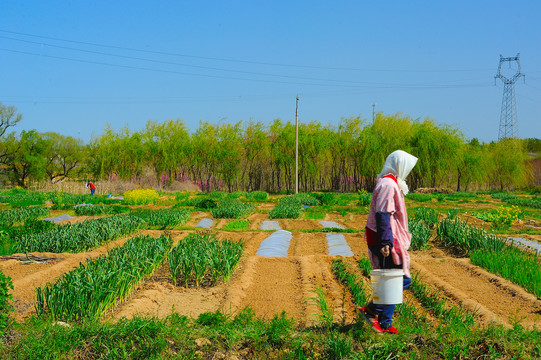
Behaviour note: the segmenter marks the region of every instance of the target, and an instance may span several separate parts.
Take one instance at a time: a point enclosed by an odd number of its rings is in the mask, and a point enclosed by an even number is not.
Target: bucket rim
[[[402,276],[405,274],[403,270],[404,269],[374,269],[370,271],[370,275],[379,276],[390,276],[388,277],[395,276]]]

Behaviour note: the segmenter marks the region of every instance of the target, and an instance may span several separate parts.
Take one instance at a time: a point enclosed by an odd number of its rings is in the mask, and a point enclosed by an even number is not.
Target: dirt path
[[[413,272],[419,272],[422,280],[439,288],[447,298],[456,304],[461,304],[478,313],[483,322],[496,322],[509,327],[517,321],[527,328],[531,328],[537,320],[538,327],[541,313],[541,301],[535,296],[527,292],[522,288],[496,275],[490,273],[479,267],[472,264],[468,258],[453,258],[438,248],[425,252],[419,252],[412,254],[412,264],[411,268]]]

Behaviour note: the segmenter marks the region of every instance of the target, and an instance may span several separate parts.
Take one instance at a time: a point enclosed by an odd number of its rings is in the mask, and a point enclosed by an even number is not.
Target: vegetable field
[[[520,247],[506,240],[511,236],[541,243],[541,220],[536,214],[536,198],[524,193],[508,197],[488,194],[415,194],[406,198],[413,237],[410,253],[413,282],[395,316],[395,326],[404,333],[394,336],[376,337],[358,317],[356,309],[371,298],[371,286],[368,274],[371,268],[364,237],[370,193],[283,195],[261,193],[215,194],[152,194],[152,201],[134,200],[69,210],[74,219],[32,233],[30,229],[47,216],[61,214],[60,210],[4,210],[6,231],[16,235],[17,254],[0,259],[0,269],[14,285],[9,291],[16,311],[10,312],[12,324],[5,329],[19,336],[5,343],[7,351],[37,351],[24,340],[44,328],[68,338],[75,332],[89,336],[63,346],[53,357],[70,357],[107,332],[151,330],[158,341],[140,334],[155,352],[151,357],[207,358],[235,356],[239,358],[444,358],[541,358],[541,288],[541,255],[534,249]],[[262,230],[262,222],[271,220],[292,237],[285,243],[287,256],[260,256],[258,251],[276,230]],[[329,255],[328,232],[340,233],[355,256]],[[518,215],[508,226],[495,223],[502,207]],[[68,323],[75,330],[66,335],[63,328],[53,328],[58,320]],[[195,227],[203,219],[213,219],[210,230]],[[25,259],[25,252],[53,261],[38,262]],[[333,221],[343,228],[325,228],[319,221]],[[41,332],[40,342],[57,341]],[[114,356],[102,349],[95,354]],[[86,210],[94,215],[89,221]]]

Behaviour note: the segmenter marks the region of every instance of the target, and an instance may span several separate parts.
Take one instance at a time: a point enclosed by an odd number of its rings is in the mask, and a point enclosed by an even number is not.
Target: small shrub
[[[321,205],[330,205],[334,204],[334,194],[332,193],[310,193],[310,197],[311,196],[315,198],[319,201]]]
[[[372,193],[365,192],[367,191],[363,189],[357,193],[359,193],[359,205],[363,206],[367,206],[371,204]]]

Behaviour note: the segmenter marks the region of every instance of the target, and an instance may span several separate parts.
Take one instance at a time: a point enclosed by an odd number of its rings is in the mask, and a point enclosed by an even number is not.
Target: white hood
[[[409,190],[405,180],[415,165],[418,159],[414,156],[404,151],[400,150],[396,150],[389,155],[386,159],[382,170],[378,176],[379,179],[384,176],[389,174],[393,174],[397,179],[398,185],[400,189],[404,195],[408,194]]]

